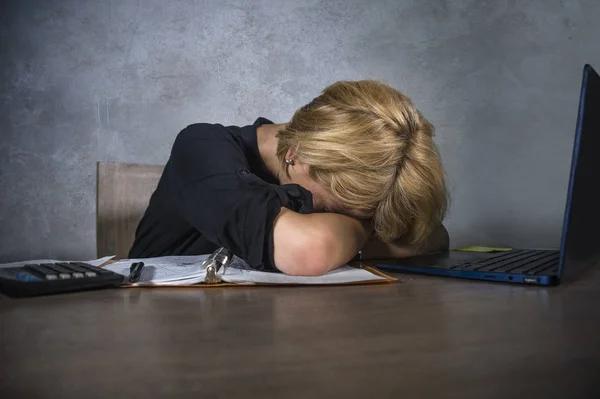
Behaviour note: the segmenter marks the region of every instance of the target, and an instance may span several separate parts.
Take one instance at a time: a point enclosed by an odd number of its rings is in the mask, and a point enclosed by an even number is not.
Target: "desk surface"
[[[1,296],[1,349],[0,398],[158,397],[162,394],[177,397],[335,397],[380,398],[391,397],[426,398],[439,397],[478,398],[599,398],[600,390],[600,267],[595,267],[573,284],[547,288],[510,285],[421,276],[399,275],[404,282],[376,286],[188,289],[120,289],[16,300]]]

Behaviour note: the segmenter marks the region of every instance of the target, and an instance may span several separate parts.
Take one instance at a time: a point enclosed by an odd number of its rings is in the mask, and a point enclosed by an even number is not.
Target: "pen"
[[[130,267],[130,272],[128,280],[130,283],[134,283],[138,281],[140,278],[144,264],[143,262],[134,262]]]

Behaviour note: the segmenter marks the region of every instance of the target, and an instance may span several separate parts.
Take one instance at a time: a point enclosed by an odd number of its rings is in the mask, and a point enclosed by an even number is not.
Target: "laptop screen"
[[[562,261],[561,279],[568,280],[578,274],[582,268],[591,263],[600,261],[600,188],[598,184],[600,172],[600,76],[587,64],[584,69],[572,162],[562,239]]]

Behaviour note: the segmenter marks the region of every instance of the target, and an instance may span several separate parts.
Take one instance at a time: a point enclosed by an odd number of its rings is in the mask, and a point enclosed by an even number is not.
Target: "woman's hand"
[[[426,254],[449,249],[449,236],[445,227],[441,225],[434,232],[424,245],[419,247],[412,245],[405,240],[400,239],[390,243],[385,243],[374,236],[367,242],[362,250],[362,259],[366,260],[371,259],[402,258]]]

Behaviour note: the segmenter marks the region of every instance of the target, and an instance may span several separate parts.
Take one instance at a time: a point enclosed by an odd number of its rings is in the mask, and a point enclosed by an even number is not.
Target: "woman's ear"
[[[286,161],[288,159],[294,159],[294,151],[292,147],[291,147],[286,151],[285,157]]]

